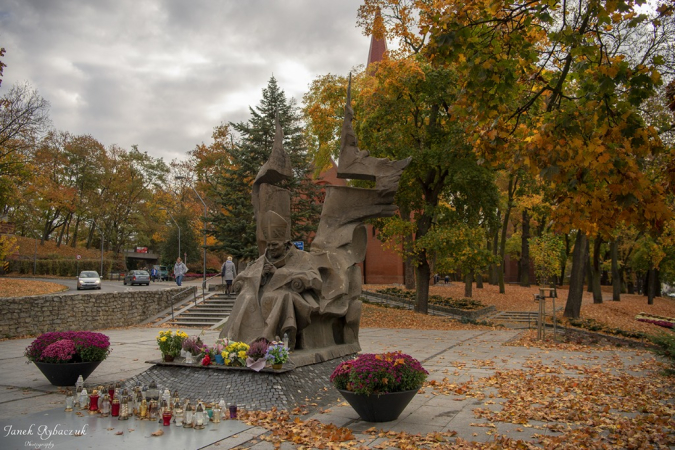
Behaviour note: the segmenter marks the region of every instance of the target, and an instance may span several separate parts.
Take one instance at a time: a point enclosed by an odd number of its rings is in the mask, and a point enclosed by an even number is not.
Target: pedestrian
[[[225,287],[227,296],[229,297],[231,290],[233,281],[236,276],[236,267],[232,260],[232,256],[228,256],[227,260],[223,264],[221,268],[221,275],[223,282],[226,286]]]
[[[450,280],[449,275],[445,275],[444,281],[446,283],[444,284],[448,284]]]
[[[151,280],[154,282],[156,282],[157,278],[157,270],[154,266],[151,270],[150,274],[151,276]]]
[[[177,285],[180,286],[182,285],[182,280],[184,276],[187,272],[188,270],[187,266],[183,263],[180,257],[178,257],[174,266],[174,272],[175,280]]]

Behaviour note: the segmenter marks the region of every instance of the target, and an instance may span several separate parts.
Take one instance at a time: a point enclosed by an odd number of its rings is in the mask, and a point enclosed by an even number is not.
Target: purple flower
[[[75,345],[73,341],[68,339],[63,339],[47,346],[42,353],[42,357],[45,362],[57,363],[70,362],[76,353]]]
[[[199,355],[203,351],[204,345],[200,338],[196,336],[190,336],[183,341],[182,348],[184,350],[191,353],[193,355]]]
[[[265,358],[268,349],[270,345],[269,341],[263,337],[258,339],[252,343],[247,351],[247,356],[253,359]]]
[[[108,336],[100,333],[85,331],[68,331],[64,332],[48,332],[37,337],[25,351],[25,355],[30,361],[47,362],[53,362],[46,360],[53,358],[53,348],[45,356],[45,352],[51,345],[61,341],[70,341],[74,347],[75,353],[71,357],[66,359],[70,362],[95,361],[101,361],[106,358],[110,351],[110,342]],[[62,348],[61,346],[66,344],[61,344],[55,348]]]
[[[420,388],[425,380],[428,373],[417,360],[408,355],[398,352],[391,352],[382,354],[362,354],[351,360],[342,362],[335,370],[330,378],[336,388],[355,392],[367,395],[392,392],[398,392]]]

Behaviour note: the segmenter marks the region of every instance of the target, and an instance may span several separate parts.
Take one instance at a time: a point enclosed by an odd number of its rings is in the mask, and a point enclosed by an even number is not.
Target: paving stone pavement
[[[489,441],[494,438],[485,431],[490,430],[510,437],[527,440],[535,434],[554,433],[543,428],[524,428],[498,422],[495,429],[474,426],[487,421],[475,417],[473,411],[479,404],[483,408],[500,409],[498,399],[492,404],[468,397],[437,395],[429,389],[415,397],[398,419],[392,422],[376,424],[361,421],[330,384],[328,378],[338,361],[303,367],[290,372],[278,374],[152,366],[144,362],[159,357],[155,340],[158,328],[139,328],[103,330],[111,338],[112,353],[85,382],[88,387],[122,380],[128,385],[156,380],[160,386],[179,391],[180,396],[192,399],[216,400],[223,397],[227,403],[248,409],[291,408],[304,404],[310,411],[307,417],[349,428],[364,445],[372,448],[382,443],[383,439],[364,432],[374,426],[378,429],[423,434],[439,431],[454,431],[465,440]],[[556,366],[562,361],[568,364],[582,366],[607,366],[618,357],[631,367],[653,356],[645,351],[626,349],[585,353],[502,345],[520,334],[519,330],[428,331],[396,329],[361,329],[360,340],[363,352],[373,353],[401,350],[418,359],[430,373],[429,379],[440,381],[447,376],[461,382],[488,376],[499,370],[519,369],[533,362]],[[23,352],[33,339],[0,341],[0,426],[4,431],[9,426],[19,429],[42,423],[61,423],[67,413],[62,411],[63,397],[58,388],[50,385],[34,364],[26,364]],[[209,424],[211,441],[204,446],[202,437],[194,448],[225,449],[240,446],[257,450],[273,449],[274,445],[259,439],[267,430],[238,423],[239,429],[229,431],[219,424]],[[159,441],[137,433],[138,444],[130,439],[130,444],[153,448],[161,442],[161,448],[189,448],[193,441],[174,439]],[[92,440],[60,442],[56,438],[51,449],[90,448]],[[202,338],[207,343],[215,341],[218,331],[207,331]],[[98,427],[93,441],[107,440],[105,429]],[[0,434],[0,449],[13,448],[6,443]],[[152,427],[144,422],[142,431],[149,434]],[[284,443],[281,448],[296,448],[288,443]],[[192,334],[198,334],[200,330],[185,330]],[[567,375],[574,376],[574,372],[566,370]]]

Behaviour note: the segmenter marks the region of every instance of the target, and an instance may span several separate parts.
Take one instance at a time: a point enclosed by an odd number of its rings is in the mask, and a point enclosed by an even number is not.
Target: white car
[[[101,289],[101,281],[99,275],[96,271],[82,271],[79,275],[77,281],[77,290],[86,289]]]

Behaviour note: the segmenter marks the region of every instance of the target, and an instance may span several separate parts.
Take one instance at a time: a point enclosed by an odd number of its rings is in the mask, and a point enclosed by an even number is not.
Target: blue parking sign
[[[293,243],[298,250],[304,251],[304,241],[293,241]]]

